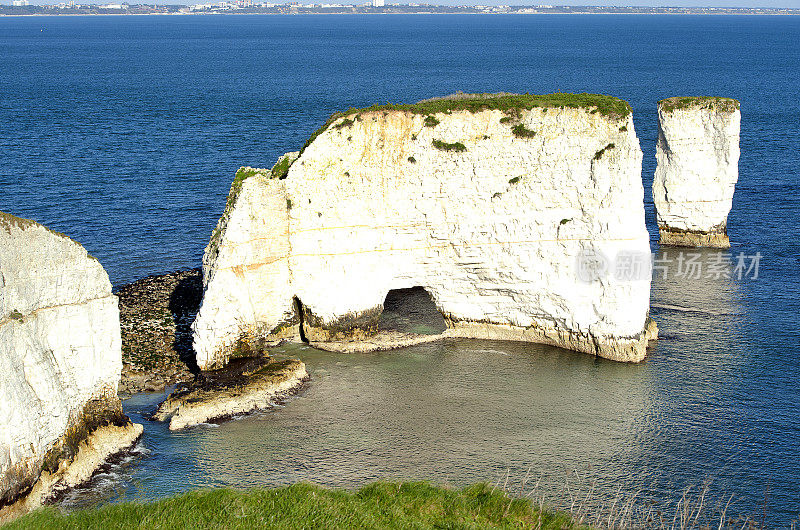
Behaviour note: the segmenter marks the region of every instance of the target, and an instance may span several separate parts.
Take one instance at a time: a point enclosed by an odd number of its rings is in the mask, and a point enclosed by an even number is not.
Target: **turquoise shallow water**
[[[589,493],[597,510],[619,496],[638,495],[643,509],[652,502],[670,514],[685,488],[709,484],[708,504],[711,508],[732,498],[731,515],[759,513],[766,492],[769,500],[769,520],[773,525],[787,526],[798,506],[800,466],[794,377],[790,369],[774,370],[780,359],[770,359],[771,343],[757,341],[758,328],[743,285],[727,279],[691,281],[659,278],[654,282],[654,314],[663,336],[640,365],[621,364],[545,346],[487,341],[453,340],[368,355],[333,354],[294,344],[275,349],[276,356],[297,356],[306,362],[313,379],[306,388],[276,410],[176,433],[147,418],[163,395],[139,395],[125,402],[127,413],[146,426],[140,455],[94,480],[88,489],[70,494],[62,503],[68,509],[113,500],[152,499],[198,487],[283,485],[303,480],[338,487],[355,487],[377,479],[424,479],[457,486],[480,481],[507,481],[515,493],[528,474],[528,491],[538,482],[537,493],[552,503],[569,503],[569,494]],[[435,327],[420,328],[419,317],[400,322],[430,333]],[[715,253],[703,252],[703,260],[714,259]]]
[[[38,220],[79,240],[103,263],[116,285],[150,274],[196,265],[224,203],[234,171],[241,165],[268,166],[283,152],[296,149],[334,110],[386,101],[405,102],[458,91],[600,92],[629,99],[644,153],[645,203],[650,231],[655,236],[649,184],[654,168],[655,102],[662,97],[696,94],[726,95],[742,101],[742,159],[730,227],[733,254],[762,252],[759,279],[656,279],[653,288],[654,314],[663,336],[643,365],[622,365],[540,346],[455,340],[373,355],[339,356],[299,347],[285,350],[308,362],[314,380],[302,394],[274,412],[174,435],[144,418],[157,397],[140,397],[127,403],[128,412],[147,426],[141,454],[65,500],[67,507],[130,498],[149,499],[199,486],[284,484],[301,479],[348,487],[383,477],[422,478],[456,485],[503,475],[546,474],[541,490],[562,499],[564,476],[577,472],[586,483],[596,480],[598,502],[610,501],[618,485],[665,503],[708,478],[717,497],[734,493],[741,513],[761,512],[766,492],[769,523],[785,525],[800,512],[798,301],[800,156],[797,88],[800,84],[800,20],[792,17],[552,16],[313,16],[305,17],[93,17],[0,19],[0,210]]]

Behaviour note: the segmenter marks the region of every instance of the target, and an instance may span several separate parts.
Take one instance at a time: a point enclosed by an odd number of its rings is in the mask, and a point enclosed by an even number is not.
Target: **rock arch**
[[[640,361],[655,330],[649,318],[649,270],[635,278],[616,278],[613,263],[621,255],[651,256],[644,220],[641,154],[628,104],[605,96],[576,95],[577,100],[555,96],[486,97],[474,105],[451,102],[401,107],[373,108],[337,116],[313,136],[301,153],[284,156],[272,170],[244,168],[236,175],[227,206],[204,257],[205,296],[194,327],[194,343],[201,369],[225,364],[241,338],[297,339],[299,317],[292,308],[294,296],[302,301],[304,333],[312,345],[344,341],[369,347],[388,291],[420,285],[431,291],[448,324],[447,336],[518,340],[546,343],[622,361]],[[608,260],[607,274],[587,279],[580,274],[581,259],[586,253]]]

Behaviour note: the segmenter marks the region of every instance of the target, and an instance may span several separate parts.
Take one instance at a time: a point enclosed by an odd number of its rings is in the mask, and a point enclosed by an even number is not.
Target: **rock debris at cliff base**
[[[120,305],[123,368],[119,391],[123,396],[143,392],[157,392],[177,383],[191,381],[198,370],[194,358],[190,328],[202,298],[202,278],[199,268],[151,276],[121,287],[116,291]]]

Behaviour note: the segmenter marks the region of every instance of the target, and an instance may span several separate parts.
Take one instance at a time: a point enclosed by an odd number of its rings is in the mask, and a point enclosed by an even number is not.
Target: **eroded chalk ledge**
[[[317,349],[334,352],[345,353],[365,353],[396,349],[437,341],[445,338],[445,333],[429,335],[402,332],[398,331],[381,331],[369,337],[350,340],[322,341],[312,341],[308,344]]]
[[[657,339],[658,327],[654,319],[648,318],[642,331],[634,336],[621,338],[601,339],[569,332],[564,330],[535,327],[520,327],[511,325],[464,321],[450,321],[450,327],[440,334],[426,335],[393,331],[381,331],[367,338],[356,338],[349,340],[310,342],[310,346],[321,350],[344,353],[364,353],[402,348],[449,338],[461,338],[523,342],[549,345],[587,353],[611,360],[623,362],[639,362],[644,359],[649,342]]]
[[[648,317],[642,331],[630,337],[595,337],[557,328],[535,327],[521,327],[503,324],[496,324],[480,322],[458,321],[450,323],[451,327],[442,334],[446,337],[482,339],[487,340],[499,340],[543,344],[580,352],[619,362],[639,362],[644,360],[649,342],[658,339],[658,328],[656,322]]]
[[[205,372],[195,381],[173,392],[158,408],[152,419],[159,421],[169,421],[169,430],[177,430],[210,422],[217,422],[238,415],[271,408],[282,399],[298,391],[309,378],[304,362],[295,359],[281,360],[272,360],[266,357],[250,357],[233,360],[226,368]]]
[[[666,229],[662,227],[659,231],[659,245],[664,246],[689,247],[700,247],[724,249],[730,248],[730,240],[725,230],[708,232],[682,230],[671,228]]]
[[[72,458],[59,460],[54,469],[42,472],[38,479],[29,490],[12,503],[0,508],[0,525],[1,525],[50,502],[59,495],[87,483],[104,464],[118,455],[130,450],[142,436],[143,426],[131,422],[125,417],[125,421],[118,424],[111,423],[99,426],[77,445],[76,452]]]

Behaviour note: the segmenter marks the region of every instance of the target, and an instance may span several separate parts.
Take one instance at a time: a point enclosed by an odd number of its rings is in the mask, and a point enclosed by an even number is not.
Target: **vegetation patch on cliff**
[[[11,228],[17,228],[21,230],[25,230],[31,227],[39,226],[48,232],[59,237],[73,241],[70,237],[64,234],[48,228],[32,220],[18,217],[8,213],[0,211],[0,228],[4,229],[6,232],[11,233]],[[90,259],[97,259],[90,255],[89,255]]]
[[[31,226],[35,226],[36,222],[28,219],[20,218],[4,212],[0,212],[0,227],[9,232],[12,227],[23,230]]]
[[[445,151],[450,151],[461,152],[466,151],[466,147],[463,143],[459,142],[451,143],[446,142],[436,139],[432,140],[432,145],[437,149]]]
[[[287,155],[281,158],[274,166],[271,171],[271,177],[281,180],[285,179],[288,174],[289,169],[293,161],[291,157]]]
[[[659,101],[659,107],[665,112],[671,112],[678,110],[694,108],[701,109],[709,109],[724,112],[734,112],[740,108],[740,102],[734,99],[719,97],[673,97]]]
[[[332,127],[335,129],[342,129],[342,128],[351,126],[354,124],[354,120],[347,118],[346,118]]]
[[[612,143],[610,143],[601,149],[596,152],[593,158],[594,161],[600,160],[605,152],[610,150],[614,148],[616,144]]]
[[[569,514],[541,509],[529,500],[513,498],[485,484],[474,485],[460,490],[437,487],[421,482],[378,482],[352,492],[299,483],[285,488],[241,490],[223,489],[196,491],[151,503],[131,503],[109,504],[100,508],[64,514],[53,508],[42,509],[20,518],[6,527],[10,530],[24,529],[59,528],[69,529],[96,528],[136,529],[141,528],[320,528],[339,529],[362,528],[537,528],[543,530],[577,528]]]
[[[495,110],[517,115],[520,111],[538,108],[583,108],[612,118],[621,119],[627,117],[631,112],[631,106],[625,101],[612,96],[583,93],[557,93],[542,95],[502,93],[492,94],[474,94],[458,93],[449,96],[427,99],[414,104],[396,104],[392,103],[378,104],[363,109],[353,108],[333,114],[324,125],[312,134],[301,151],[307,147],[323,132],[340,118],[372,112],[400,111],[431,116],[440,113],[449,114],[456,111],[480,112],[486,110]]]
[[[524,124],[518,124],[511,128],[514,135],[519,138],[532,138],[536,136],[536,132],[527,128],[526,128]]]

